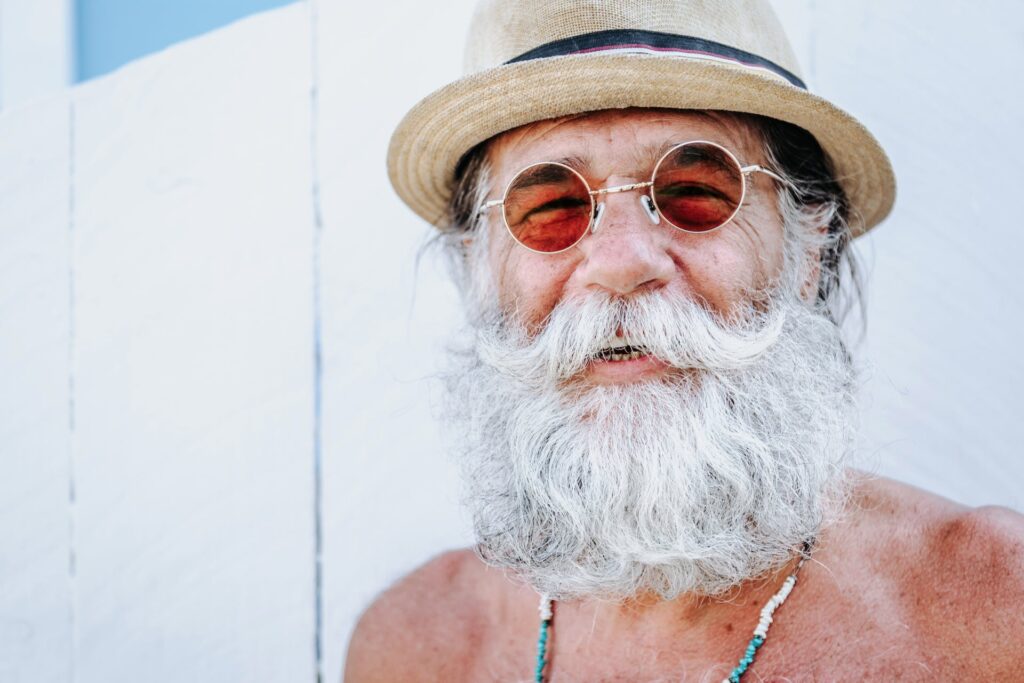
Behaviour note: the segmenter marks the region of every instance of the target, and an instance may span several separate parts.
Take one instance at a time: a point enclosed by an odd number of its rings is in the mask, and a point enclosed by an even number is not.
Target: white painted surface
[[[0,681],[289,681],[315,678],[314,526],[312,210],[309,7],[297,5],[159,55],[48,103],[6,110],[0,123],[0,464]]]
[[[1012,76],[1024,66],[1020,6],[994,2],[927,4],[904,0],[888,3],[775,3],[792,12],[809,8],[811,34],[802,40],[809,46],[810,61],[805,67],[813,88],[856,114],[880,140],[892,158],[898,181],[897,204],[886,223],[857,244],[870,270],[868,334],[859,356],[870,365],[863,397],[866,465],[884,474],[906,480],[971,505],[998,503],[1024,510],[1024,460],[1019,456],[1024,439],[1020,388],[1024,383],[1024,359],[1018,350],[1024,310],[1024,284],[1018,258],[1024,246],[1019,205],[1024,138],[1021,122],[1022,95]]]
[[[433,233],[397,199],[386,177],[384,155],[392,130],[420,96],[441,84],[461,67],[461,40],[436,41],[437,36],[465,34],[471,7],[469,2],[427,3],[405,0],[387,7],[323,2],[318,4],[320,160],[324,226],[323,263],[325,375],[324,412],[325,625],[327,681],[336,681],[341,674],[344,649],[358,614],[380,590],[442,550],[470,543],[469,527],[458,506],[456,476],[442,452],[432,406],[440,393],[439,383],[430,377],[439,366],[443,341],[458,325],[456,294],[436,260],[425,258],[418,274],[415,268],[416,251]]]
[[[0,108],[8,108],[59,93],[71,83],[73,59],[73,0],[0,0]]]
[[[314,680],[315,670],[315,429],[321,425],[323,681],[340,679],[347,637],[359,612],[377,592],[432,555],[469,539],[433,416],[442,342],[459,321],[455,294],[429,256],[416,274],[413,257],[431,231],[396,199],[387,183],[383,160],[390,131],[413,102],[457,75],[471,2],[429,5],[404,0],[384,6],[323,1],[286,7],[180,45],[74,91],[74,154],[68,153],[67,101],[45,102],[0,118],[0,472],[0,674],[21,681],[86,681]],[[873,366],[865,391],[865,448],[870,466],[971,504],[997,502],[1021,508],[1020,401],[1014,394],[1024,376],[1015,345],[1024,291],[1014,259],[1023,245],[1014,210],[1024,144],[1019,128],[1020,95],[1000,77],[1024,67],[1024,46],[1015,32],[1024,10],[992,3],[923,10],[910,0],[874,5],[789,0],[776,2],[813,88],[861,117],[893,155],[901,189],[894,216],[860,245],[872,267],[868,338],[860,356]],[[318,423],[314,355],[319,310],[323,395]],[[68,165],[74,166],[73,213],[68,219]],[[67,427],[72,374],[75,429]],[[320,229],[315,219],[314,185],[320,189]]]
[[[28,108],[0,114],[0,681],[47,683],[69,681],[72,663],[69,498],[70,465],[69,394],[70,304],[69,161],[69,130],[67,98],[59,98]]]
[[[261,16],[138,63],[111,78],[88,83],[74,92],[75,402],[77,680],[83,683],[119,681],[313,681],[315,612],[312,396],[312,186],[309,141],[308,7],[299,5]]]

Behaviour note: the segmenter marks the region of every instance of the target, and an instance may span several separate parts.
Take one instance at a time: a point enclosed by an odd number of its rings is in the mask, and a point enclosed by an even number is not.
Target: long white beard
[[[447,405],[481,556],[491,565],[511,570],[539,591],[560,599],[589,596],[617,599],[651,591],[668,600],[688,591],[713,596],[784,563],[805,539],[812,538],[840,503],[844,460],[851,447],[854,430],[853,372],[835,324],[794,299],[769,303],[765,312],[750,310],[726,323],[689,299],[655,292],[620,300],[601,295],[561,302],[540,332],[531,338],[521,325],[495,315],[478,326],[471,348],[453,353]],[[660,379],[617,385],[591,385],[580,380],[580,373],[617,330],[625,330],[673,369]]]

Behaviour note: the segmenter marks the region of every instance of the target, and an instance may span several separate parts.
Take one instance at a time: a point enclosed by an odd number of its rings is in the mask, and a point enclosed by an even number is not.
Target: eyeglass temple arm
[[[776,173],[760,165],[756,164],[740,168],[744,176],[754,172],[762,172],[792,190],[798,193],[799,189],[793,183],[787,180]]]

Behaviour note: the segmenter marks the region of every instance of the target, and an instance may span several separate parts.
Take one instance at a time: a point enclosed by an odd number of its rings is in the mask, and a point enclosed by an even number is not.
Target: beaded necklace
[[[804,541],[801,557],[793,571],[785,580],[779,590],[762,608],[757,626],[743,656],[727,678],[723,679],[722,683],[740,683],[742,677],[752,664],[758,651],[764,643],[776,609],[784,603],[795,585],[798,573],[809,556],[813,541]],[[542,594],[539,607],[540,617],[540,630],[538,642],[535,676],[536,683],[545,683],[544,670],[547,664],[547,644],[549,633],[553,623],[553,600]]]

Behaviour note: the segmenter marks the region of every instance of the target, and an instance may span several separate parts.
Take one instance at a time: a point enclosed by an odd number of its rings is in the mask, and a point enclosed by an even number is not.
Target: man
[[[404,119],[393,139],[388,165],[397,191],[411,207],[441,230],[474,329],[448,374],[448,411],[478,540],[475,550],[443,554],[387,591],[366,611],[351,641],[347,681],[1024,680],[1017,652],[1024,641],[1024,520],[1006,509],[969,509],[898,483],[860,475],[845,468],[855,435],[855,376],[838,328],[852,289],[848,242],[885,219],[896,192],[888,160],[874,138],[850,116],[805,90],[782,31],[766,4],[754,2],[551,2],[509,0],[482,4],[470,33],[467,77],[427,97]]]

